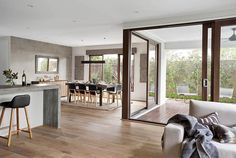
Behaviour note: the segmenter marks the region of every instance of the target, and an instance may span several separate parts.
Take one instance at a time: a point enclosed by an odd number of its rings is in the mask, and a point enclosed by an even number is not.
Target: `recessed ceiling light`
[[[27,4],[27,7],[32,8],[34,8],[34,5],[32,4]]]
[[[106,38],[107,37],[104,37],[104,41]]]
[[[30,29],[30,27],[26,27],[26,29]]]
[[[84,40],[81,40],[82,43]]]
[[[73,23],[75,23],[79,22],[79,20],[72,20]]]
[[[136,10],[136,11],[133,12],[136,14],[138,14],[140,12]]]

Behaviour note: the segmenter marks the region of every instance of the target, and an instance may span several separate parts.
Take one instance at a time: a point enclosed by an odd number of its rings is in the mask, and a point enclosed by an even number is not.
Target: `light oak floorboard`
[[[0,139],[0,158],[157,158],[162,157],[161,146],[161,138],[163,131],[163,127],[155,125],[126,121],[122,121],[120,118],[121,114],[121,110],[120,108],[113,111],[104,111],[71,106],[66,106],[62,105],[62,114],[61,129],[55,129],[47,127],[39,127],[32,129],[32,131],[34,136],[32,140],[28,138],[27,133],[20,133],[20,136],[12,136],[12,143],[10,148],[7,147],[5,140]]]

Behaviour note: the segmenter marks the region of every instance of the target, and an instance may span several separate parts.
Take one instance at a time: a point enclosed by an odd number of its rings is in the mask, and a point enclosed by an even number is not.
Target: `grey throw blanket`
[[[170,123],[177,123],[183,125],[185,130],[185,140],[183,144],[182,157],[183,158],[218,158],[219,156],[217,148],[210,142],[212,140],[213,136],[212,132],[201,124],[199,123],[195,117],[187,115],[178,114],[174,116],[167,122]]]

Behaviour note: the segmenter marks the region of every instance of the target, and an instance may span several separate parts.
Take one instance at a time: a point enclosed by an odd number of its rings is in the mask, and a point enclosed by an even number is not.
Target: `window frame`
[[[59,57],[47,56],[39,55],[35,55],[35,73],[38,74],[58,74],[59,72]],[[41,58],[46,58],[47,60],[47,71],[39,71],[38,68],[38,59]],[[50,59],[56,59],[57,61],[57,70],[55,71],[49,71],[49,66],[50,68],[49,63]]]

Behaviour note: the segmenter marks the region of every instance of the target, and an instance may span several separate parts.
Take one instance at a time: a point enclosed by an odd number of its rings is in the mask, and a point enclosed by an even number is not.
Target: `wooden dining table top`
[[[77,85],[82,84],[86,85],[87,86],[91,85],[95,85],[99,88],[102,88],[103,89],[115,87],[117,84],[112,84],[100,83],[94,84],[96,83],[87,83],[73,82],[67,82],[66,85],[73,84]]]

